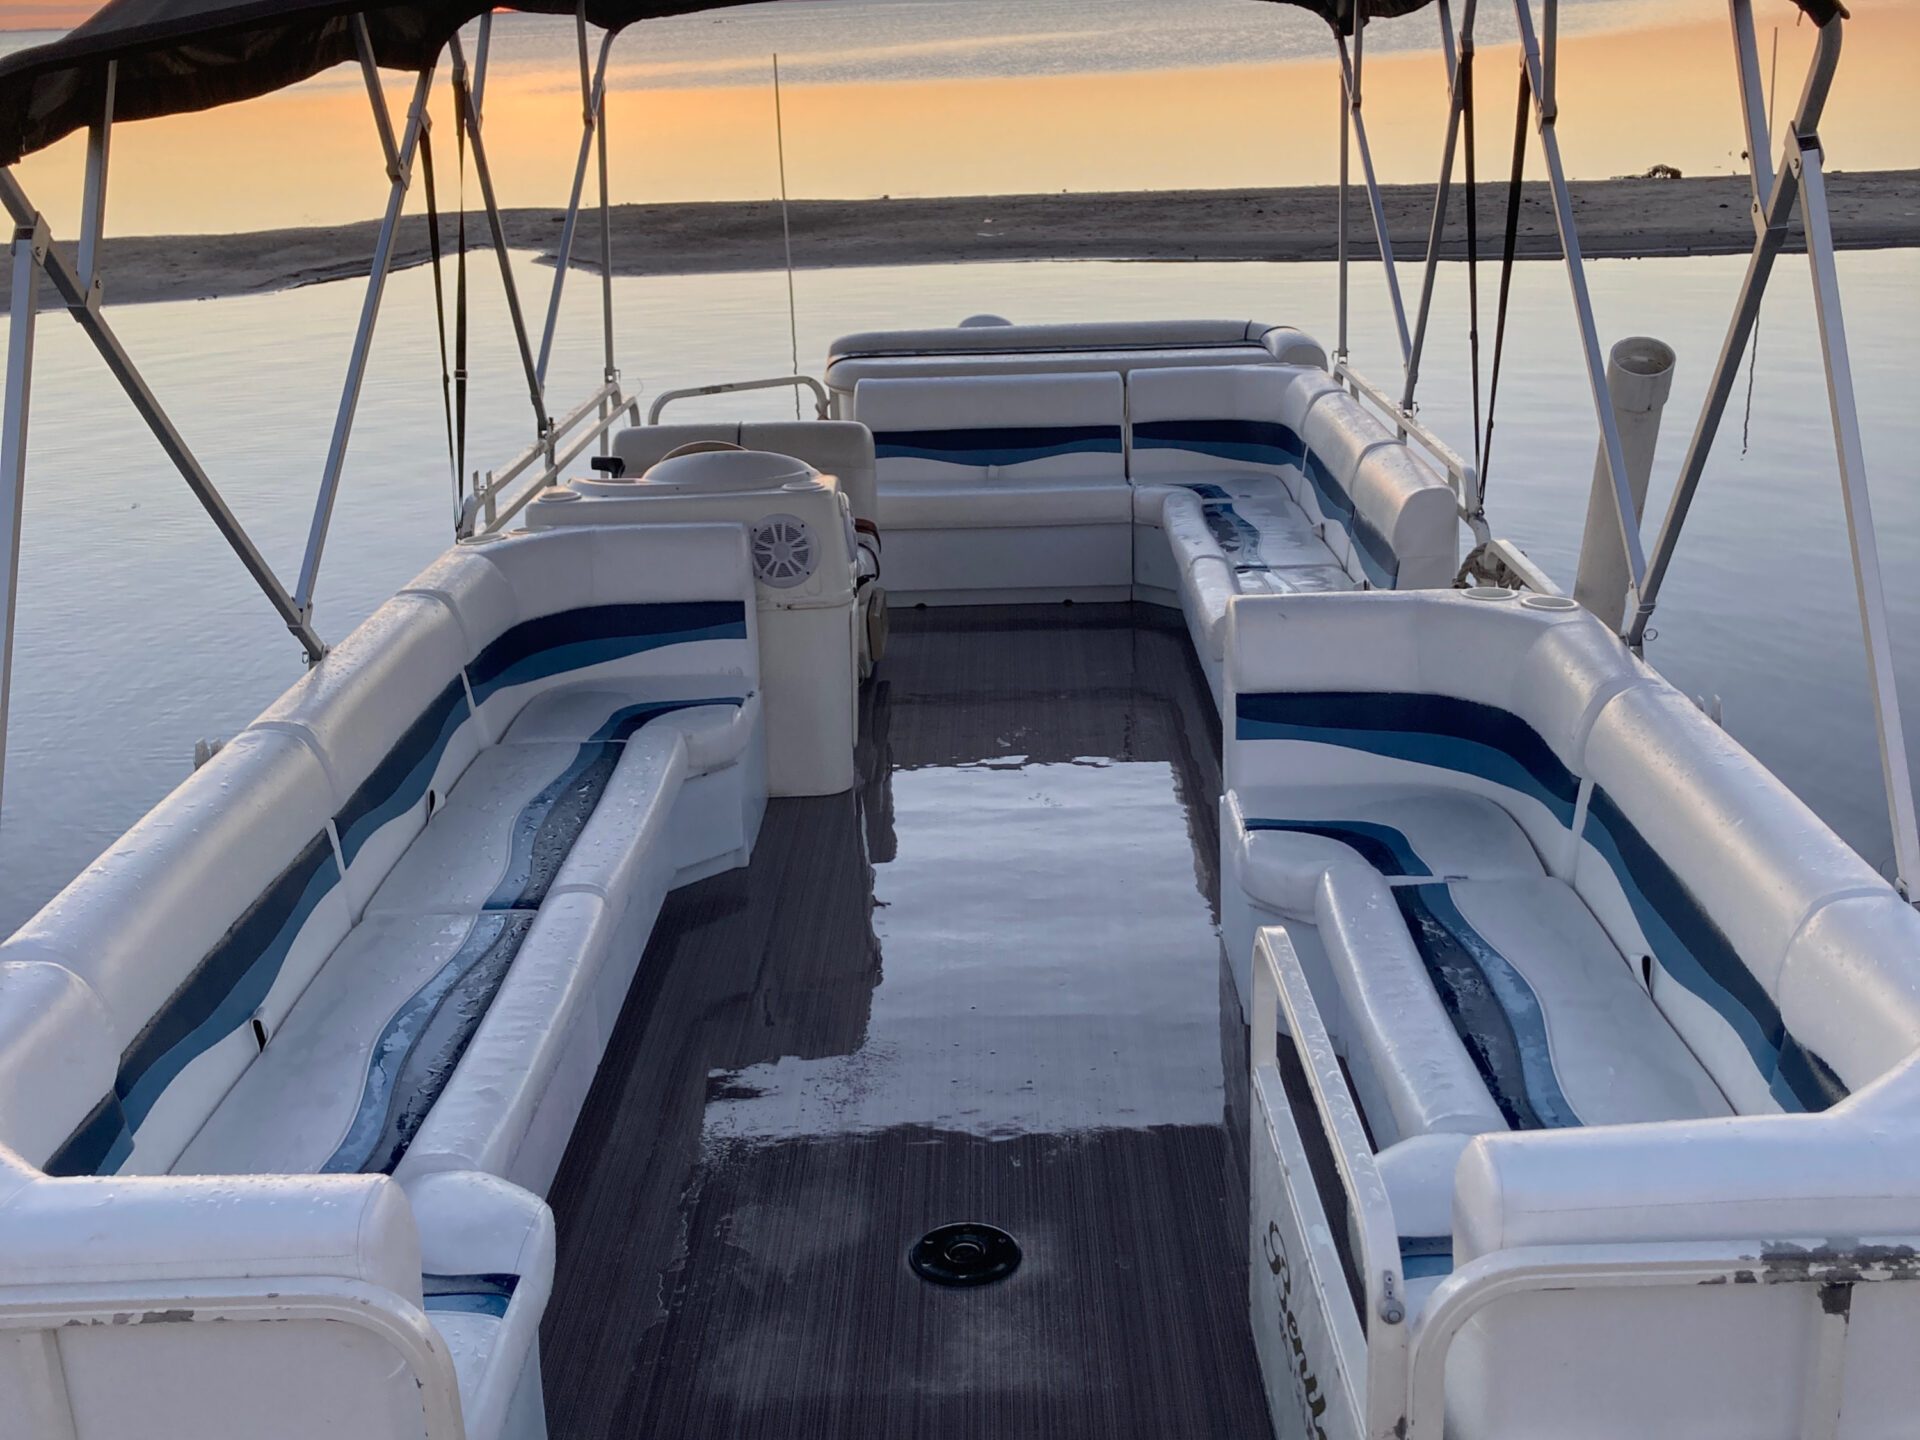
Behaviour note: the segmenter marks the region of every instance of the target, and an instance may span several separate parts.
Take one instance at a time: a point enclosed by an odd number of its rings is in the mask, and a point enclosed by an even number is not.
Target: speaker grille
[[[785,513],[765,516],[753,526],[750,536],[750,547],[756,580],[774,589],[792,588],[804,583],[814,572],[817,562],[817,545],[811,527],[799,517]]]

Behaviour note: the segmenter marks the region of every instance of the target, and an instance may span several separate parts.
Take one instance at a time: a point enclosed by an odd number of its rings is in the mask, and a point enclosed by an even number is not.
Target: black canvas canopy
[[[63,39],[0,60],[0,165],[8,165],[92,123],[102,112],[107,62],[118,62],[114,114],[123,120],[202,110],[273,92],[357,57],[351,17],[364,14],[378,63],[389,68],[417,70],[432,62],[455,29],[495,6],[488,0],[112,0]],[[749,0],[585,0],[588,21],[615,31],[644,19],[740,5]],[[1348,32],[1361,4],[1373,19],[1404,15],[1428,5],[1431,0],[1274,0],[1314,12]],[[517,0],[505,9],[572,15],[575,0]],[[1844,12],[1838,0],[1794,0],[1820,25]]]
[[[65,38],[0,60],[0,164],[10,164],[95,121],[103,110],[106,63],[117,62],[115,117],[137,119],[201,110],[273,92],[357,57],[352,17],[363,14],[381,66],[415,71],[432,62],[455,29],[495,6],[488,0],[112,0]],[[748,0],[586,0],[587,20],[602,28],[619,29],[644,19],[742,4]],[[1281,0],[1350,26],[1354,0]],[[1385,17],[1414,11],[1431,0],[1365,0],[1370,16]],[[517,0],[505,9],[572,15],[575,0]]]

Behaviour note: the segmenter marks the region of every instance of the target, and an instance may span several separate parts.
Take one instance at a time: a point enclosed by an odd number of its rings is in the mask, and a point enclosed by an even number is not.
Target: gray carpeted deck
[[[863,701],[863,785],[855,795],[772,803],[751,866],[671,895],[552,1193],[561,1257],[542,1340],[551,1433],[571,1437],[1226,1437],[1270,1434],[1247,1324],[1244,1032],[1221,970],[1216,932],[1218,727],[1177,615],[1125,605],[896,612],[892,650]],[[907,1269],[906,1250],[929,1227],[954,1220],[986,1220],[1014,1233],[1026,1258],[1011,1279],[970,1291],[930,1287]]]

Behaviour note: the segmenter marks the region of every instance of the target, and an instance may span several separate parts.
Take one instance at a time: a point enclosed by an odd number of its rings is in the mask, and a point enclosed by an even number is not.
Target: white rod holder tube
[[[1676,354],[1667,344],[1649,337],[1631,337],[1614,344],[1608,358],[1607,383],[1636,518],[1643,513],[1663,409],[1671,391]],[[1616,499],[1604,445],[1598,449],[1573,598],[1612,628],[1620,628],[1630,577],[1616,510]]]

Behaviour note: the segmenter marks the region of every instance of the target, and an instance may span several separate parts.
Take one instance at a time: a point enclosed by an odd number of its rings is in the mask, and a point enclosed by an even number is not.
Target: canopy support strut
[[[1403,362],[1411,352],[1411,344],[1404,303],[1398,279],[1393,250],[1362,113],[1362,71],[1364,56],[1365,13],[1363,9],[1357,19],[1352,52],[1350,57],[1345,36],[1336,32],[1342,67],[1343,84],[1354,137],[1360,158],[1371,210],[1374,231],[1397,327]],[[1342,267],[1342,312],[1343,330],[1342,351],[1344,355],[1345,271]],[[1345,204],[1343,195],[1341,210],[1344,225]]]
[[[1553,0],[1545,0],[1545,47],[1535,35],[1530,0],[1514,0],[1523,60],[1533,97],[1534,112],[1554,204],[1556,227],[1562,244],[1578,329],[1628,570],[1628,613],[1638,618],[1645,609],[1643,594],[1647,565],[1621,441],[1612,403],[1568,185],[1557,139],[1557,106],[1553,89],[1557,44],[1557,7]]]
[[[51,249],[45,222],[36,215],[32,224],[20,224],[14,231],[10,249],[11,305],[3,421],[0,425],[0,526],[0,566],[5,568],[0,583],[0,605],[4,605],[4,623],[0,635],[0,796],[4,793],[6,737],[9,711],[25,477],[25,463],[40,270]]]
[[[584,2],[576,12],[579,42],[583,112],[583,130],[565,220],[556,255],[555,275],[550,295],[536,369],[536,380],[544,393],[558,327],[562,297],[571,263],[589,164],[604,113],[605,75],[616,32],[609,30],[603,36],[596,67],[589,72],[587,28]],[[606,219],[603,208],[602,223],[604,233]]]
[[[433,71],[431,65],[419,72],[403,136],[396,146],[370,43],[364,46],[361,59],[380,132],[390,158],[390,188],[327,455],[294,599],[302,622],[311,620],[319,570],[343,470],[386,284],[391,268],[402,211],[422,133],[428,123],[427,106]],[[309,660],[321,658],[310,650]]]
[[[1441,0],[1441,18],[1450,91],[1450,103],[1440,172],[1436,187],[1420,301],[1411,348],[1405,356],[1406,374],[1400,409],[1412,413],[1436,279],[1463,108],[1469,93],[1449,32],[1450,10],[1446,0]],[[1460,33],[1460,51],[1471,64],[1472,32],[1476,14],[1476,0],[1465,0]],[[1471,207],[1475,198],[1469,193],[1467,203]]]
[[[460,119],[469,138],[476,173],[481,189],[494,248],[499,262],[506,301],[536,421],[536,431],[548,448],[548,459],[552,460],[552,427],[545,403],[543,381],[536,361],[518,291],[483,138],[482,114],[476,99],[476,91],[466,85],[467,67],[463,44],[457,32],[448,40],[455,67],[457,93],[464,97]],[[475,72],[474,84],[484,88],[485,72]]]
[[[325,646],[232,511],[161,405],[120,340],[100,312],[97,287],[91,285],[44,239],[23,251],[53,283],[56,292],[90,340],[144,422],[237,556],[312,661],[325,653]],[[31,324],[22,325],[17,317],[31,286],[20,284],[23,249],[17,237],[11,254],[15,266],[14,321],[10,341],[20,367],[8,369],[4,437],[0,439],[0,493],[22,483],[24,473]],[[0,201],[19,229],[45,237],[46,225],[11,171],[0,167]],[[9,604],[3,629],[10,638],[14,615]]]

